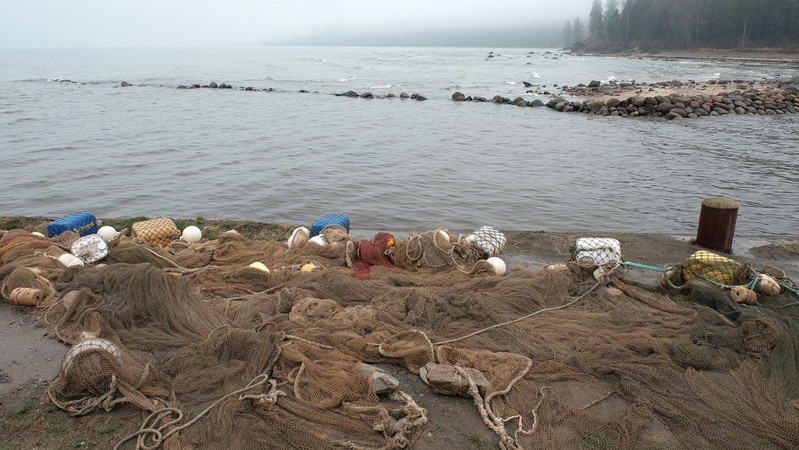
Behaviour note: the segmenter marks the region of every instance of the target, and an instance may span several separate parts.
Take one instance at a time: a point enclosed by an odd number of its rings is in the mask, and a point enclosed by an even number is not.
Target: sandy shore
[[[668,82],[650,83],[637,83],[633,85],[627,85],[622,83],[614,85],[603,84],[602,88],[596,92],[585,89],[579,90],[573,87],[563,87],[561,90],[565,95],[604,102],[611,98],[625,98],[637,95],[652,97],[676,95],[685,96],[713,96],[724,95],[736,91],[745,91],[751,89],[762,91],[767,90],[771,83],[760,81],[750,81],[742,83],[731,82],[715,83],[688,83],[677,85]]]
[[[565,95],[604,102],[611,98],[618,97],[627,97],[635,95],[654,96],[668,96],[674,94],[685,96],[708,95],[712,96],[737,91],[744,91],[749,89],[766,90],[772,83],[761,81],[721,80],[717,82],[683,83],[676,85],[669,81],[654,83],[640,83],[630,86],[623,83],[612,85],[604,84],[601,90],[594,92],[582,90],[575,94],[576,87],[562,87],[561,92]],[[736,50],[710,49],[689,50],[672,50],[655,53],[627,53],[619,54],[575,53],[582,55],[617,57],[626,57],[632,59],[678,60],[733,61],[760,63],[776,63],[799,64],[799,53],[791,53],[775,51],[766,49]]]

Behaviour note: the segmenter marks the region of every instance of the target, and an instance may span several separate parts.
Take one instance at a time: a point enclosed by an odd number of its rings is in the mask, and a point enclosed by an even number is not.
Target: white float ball
[[[31,234],[36,236],[44,238],[45,237],[42,233],[34,231],[35,232],[31,232]]]
[[[311,238],[310,238],[309,242],[312,242],[318,245],[323,247],[327,245],[327,243],[321,235],[318,235]]]
[[[267,266],[260,262],[257,261],[250,264],[249,267],[257,269],[267,273],[271,273]]]
[[[777,280],[770,276],[765,274],[760,274],[758,283],[756,285],[756,290],[761,293],[767,295],[778,295],[781,291],[782,287]]]
[[[185,227],[182,233],[181,239],[191,244],[198,242],[202,239],[202,231],[197,227],[192,225]]]
[[[487,259],[487,262],[491,264],[494,270],[497,275],[504,275],[507,269],[506,264],[501,258],[497,257],[491,257]]]
[[[309,241],[310,231],[305,227],[297,227],[292,233],[287,242],[288,248],[301,247]]]
[[[117,230],[111,226],[107,225],[101,227],[96,233],[106,242],[110,242],[115,239],[118,234]]]

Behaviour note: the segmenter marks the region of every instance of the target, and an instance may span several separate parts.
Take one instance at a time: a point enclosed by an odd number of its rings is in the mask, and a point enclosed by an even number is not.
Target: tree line
[[[660,48],[673,49],[718,48],[761,48],[766,47],[799,50],[799,0],[594,0],[588,16],[588,23],[584,24],[579,17],[565,23],[563,31],[563,39],[567,46],[600,50],[619,50],[632,47],[647,50]]]

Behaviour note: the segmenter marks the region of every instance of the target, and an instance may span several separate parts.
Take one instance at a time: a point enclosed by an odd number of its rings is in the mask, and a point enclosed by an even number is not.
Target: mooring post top
[[[735,209],[739,207],[738,203],[734,200],[730,198],[721,196],[715,196],[707,198],[702,201],[702,205],[712,208],[719,209]]]

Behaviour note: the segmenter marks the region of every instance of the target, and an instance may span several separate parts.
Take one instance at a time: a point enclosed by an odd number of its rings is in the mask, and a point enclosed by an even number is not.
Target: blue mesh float
[[[344,229],[347,232],[349,232],[350,224],[349,218],[345,215],[336,213],[328,213],[316,220],[311,226],[310,233],[310,237],[314,237],[320,233],[327,227],[332,226]]]
[[[47,228],[48,233],[48,237],[53,237],[67,231],[73,231],[82,236],[96,233],[98,229],[96,217],[91,212],[75,212],[62,217],[50,223]]]

